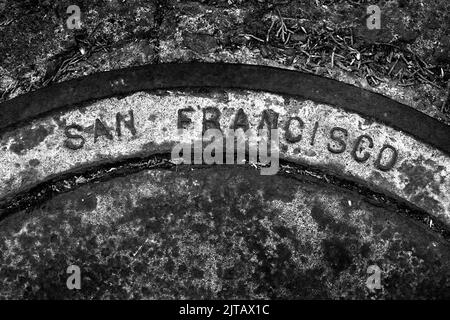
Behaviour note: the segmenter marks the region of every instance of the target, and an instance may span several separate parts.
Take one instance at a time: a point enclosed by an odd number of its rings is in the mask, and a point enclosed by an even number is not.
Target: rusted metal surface
[[[252,299],[283,298],[449,298],[449,244],[414,221],[366,201],[357,194],[297,175],[261,176],[258,171],[246,166],[224,166],[202,166],[147,170],[97,184],[88,184],[72,192],[57,196],[30,212],[20,212],[4,220],[0,226],[0,297],[15,298],[160,298],[248,298]],[[81,268],[82,290],[67,291],[65,270],[71,264]],[[381,270],[381,289],[372,292],[366,287],[367,267],[376,264]]]

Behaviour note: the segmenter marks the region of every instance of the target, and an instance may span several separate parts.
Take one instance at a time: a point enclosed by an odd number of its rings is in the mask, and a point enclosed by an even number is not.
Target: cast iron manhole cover
[[[291,298],[446,297],[450,294],[448,227],[450,223],[450,128],[434,119],[383,96],[332,80],[287,70],[247,65],[191,63],[154,65],[102,73],[63,83],[15,98],[0,105],[0,216],[0,260],[0,296],[36,298]],[[199,137],[204,130],[211,129],[277,129],[279,134],[280,171],[272,176],[259,175],[259,163],[175,165],[169,156],[177,143]],[[81,290],[69,290],[66,284],[68,266],[78,266],[82,276]],[[370,284],[371,269],[381,273],[381,280],[372,288]]]

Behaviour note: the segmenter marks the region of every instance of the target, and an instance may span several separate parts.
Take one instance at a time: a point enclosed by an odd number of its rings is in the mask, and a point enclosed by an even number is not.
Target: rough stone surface
[[[418,1],[396,0],[379,3],[382,14],[382,30],[367,30],[365,17],[368,1],[314,0],[274,1],[126,1],[77,1],[82,13],[82,30],[69,30],[66,26],[66,8],[73,3],[68,0],[54,2],[2,0],[0,10],[0,99],[7,99],[50,84],[92,73],[148,63],[194,61],[224,61],[278,66],[319,74],[384,94],[449,123],[448,81],[450,73],[449,52],[449,2],[445,0]]]
[[[210,117],[213,111],[220,114],[218,121],[222,130],[230,128],[237,121],[243,123],[242,116],[238,118],[239,109],[248,119],[248,127],[256,131],[261,122],[268,128],[263,119],[264,112],[271,110],[278,114],[277,123],[280,141],[279,150],[281,158],[320,168],[324,171],[352,180],[357,180],[372,188],[405,200],[431,214],[450,226],[450,183],[448,179],[450,171],[450,160],[448,156],[396,130],[334,107],[272,94],[246,91],[204,91],[181,92],[161,91],[157,93],[137,93],[127,97],[105,99],[88,106],[37,120],[33,124],[7,133],[0,141],[0,155],[3,160],[0,165],[0,199],[11,196],[55,176],[108,162],[113,162],[124,158],[145,157],[158,153],[170,153],[175,143],[182,142],[192,143],[192,139],[201,140],[206,114]],[[183,116],[189,120],[182,125],[186,130],[182,135],[178,135],[178,125]],[[130,109],[133,113],[135,133],[123,121],[130,121]],[[392,167],[387,170],[379,169],[376,160],[385,165],[394,160]],[[125,119],[120,123],[121,137],[117,133],[117,112]],[[180,116],[179,111],[187,108],[193,109]],[[383,149],[388,144],[398,154],[394,157],[392,149]],[[288,141],[288,132],[295,140]]]

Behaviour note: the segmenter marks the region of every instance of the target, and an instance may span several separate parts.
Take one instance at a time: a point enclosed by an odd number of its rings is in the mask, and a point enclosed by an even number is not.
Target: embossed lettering
[[[352,157],[358,162],[362,163],[366,161],[367,161],[370,156],[370,153],[366,152],[365,151],[363,155],[358,155],[358,152],[362,152],[363,146],[363,139],[365,139],[369,142],[368,146],[369,148],[373,148],[373,139],[368,135],[362,135],[357,138],[357,139],[354,145],[354,147],[351,153]]]
[[[314,144],[317,131],[318,130],[319,122],[316,121],[314,126],[313,133],[311,138],[310,145],[313,146]]]
[[[262,115],[261,120],[258,126],[257,130],[263,129],[265,124],[267,125],[267,130],[277,129],[278,127],[278,118],[279,114],[271,109],[267,109],[262,112]]]
[[[267,109],[262,112],[262,115],[261,120],[258,126],[258,130],[264,129],[264,125],[268,126],[267,127],[267,131],[269,136],[269,139],[271,139],[271,134],[273,129],[277,129],[278,127],[278,120],[279,114],[271,109]]]
[[[65,131],[64,131],[67,138],[69,138],[64,141],[64,146],[65,146],[70,149],[75,150],[81,149],[84,146],[85,142],[85,138],[81,135],[72,133],[71,130],[75,130],[83,133],[83,129],[80,125],[76,124],[72,124],[68,126],[66,126]],[[69,139],[79,140],[77,143]]]
[[[236,130],[240,128],[245,132],[249,129],[249,124],[247,115],[245,113],[242,108],[240,109],[239,109],[235,116],[234,122],[230,128],[234,130]]]
[[[103,136],[110,140],[113,140],[113,137],[109,130],[105,126],[101,121],[101,120],[97,118],[95,121],[94,132],[94,142],[97,142],[98,137]]]
[[[116,115],[116,132],[118,137],[121,137],[122,134],[121,129],[121,123],[123,122],[126,128],[128,128],[133,136],[136,135],[136,129],[134,123],[134,115],[132,110],[129,110],[128,112],[130,120],[125,120],[124,116],[123,116],[118,112]]]
[[[202,134],[203,134],[209,129],[216,129],[221,130],[220,127],[219,119],[221,115],[221,113],[219,109],[214,107],[208,107],[203,110],[203,125]]]
[[[382,148],[380,150],[377,158],[375,162],[375,167],[380,170],[383,171],[387,171],[391,169],[395,164],[397,160],[398,156],[398,151],[392,146],[388,144],[384,144]],[[383,157],[383,154],[386,149],[390,149],[392,153],[391,156],[387,162],[388,163],[382,164],[381,161]]]
[[[333,153],[338,154],[344,152],[346,149],[346,144],[342,137],[338,136],[337,133],[340,132],[346,139],[348,135],[348,131],[346,129],[339,127],[333,127],[330,132],[330,138],[334,141],[339,144],[339,147],[335,148],[334,149],[330,143],[328,143],[328,150]]]
[[[302,130],[304,127],[304,123],[300,117],[290,117],[287,121],[285,127],[285,137],[287,141],[291,143],[295,143],[301,141],[302,137],[301,133],[298,134],[294,136],[293,132],[291,130],[291,125],[292,121],[296,121],[298,124],[298,128]]]
[[[179,109],[178,111],[177,128],[180,129],[187,129],[187,128],[192,122],[192,121],[185,113],[194,112],[194,110],[192,107],[188,107],[188,108]]]

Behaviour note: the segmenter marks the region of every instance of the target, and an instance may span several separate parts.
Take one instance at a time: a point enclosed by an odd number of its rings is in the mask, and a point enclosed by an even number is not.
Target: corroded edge
[[[79,104],[98,99],[145,90],[206,87],[215,88],[245,89],[292,95],[342,108],[379,121],[387,125],[411,135],[420,140],[450,155],[450,127],[422,113],[382,95],[333,80],[300,72],[264,66],[215,63],[170,63],[168,64],[148,65],[100,73],[61,83],[23,95],[0,104],[0,132],[4,130],[43,115],[49,112],[73,107]]]

